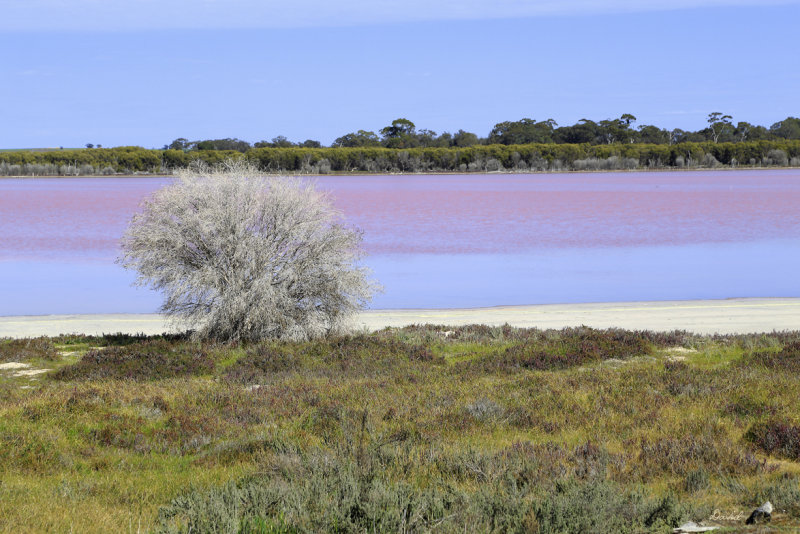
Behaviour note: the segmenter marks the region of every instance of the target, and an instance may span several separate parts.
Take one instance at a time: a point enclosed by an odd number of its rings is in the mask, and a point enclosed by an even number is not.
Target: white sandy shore
[[[629,329],[646,329],[660,331],[678,329],[704,334],[770,332],[774,330],[800,330],[800,298],[751,298],[744,299],[574,304],[520,306],[502,306],[489,308],[429,310],[371,310],[359,314],[355,322],[357,328],[374,330],[389,326],[396,327],[412,324],[434,324],[451,326],[479,323],[491,325],[506,324],[519,327],[557,328],[584,325],[600,328],[617,327]],[[70,333],[99,334],[116,332],[155,334],[170,330],[161,315],[154,314],[106,314],[102,315],[61,315],[0,317],[0,337],[24,337]]]

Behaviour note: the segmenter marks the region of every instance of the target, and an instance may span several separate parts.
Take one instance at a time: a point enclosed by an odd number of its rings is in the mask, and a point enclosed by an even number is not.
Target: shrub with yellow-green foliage
[[[228,160],[244,158],[263,171],[274,173],[326,174],[330,173],[471,172],[526,172],[580,170],[612,170],[733,167],[742,166],[774,167],[800,164],[800,140],[777,139],[730,143],[688,142],[673,144],[620,143],[599,145],[589,144],[573,144],[475,145],[464,147],[418,147],[402,149],[381,147],[332,147],[328,148],[286,147],[252,148],[243,153],[235,150],[165,150],[124,147],[79,150],[29,151],[16,150],[0,152],[0,175],[22,175],[26,176],[158,173],[167,173],[199,161],[213,166]]]

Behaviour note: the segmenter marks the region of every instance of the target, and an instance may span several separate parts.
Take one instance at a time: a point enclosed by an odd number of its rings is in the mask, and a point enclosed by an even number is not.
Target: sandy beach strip
[[[739,298],[718,300],[631,302],[510,306],[468,309],[368,310],[356,316],[355,329],[377,330],[386,327],[399,327],[412,324],[431,324],[451,326],[470,324],[509,325],[519,327],[558,328],[583,325],[599,328],[613,327],[661,331],[678,329],[703,334],[727,334],[800,330],[800,298]],[[155,314],[100,314],[92,315],[0,316],[0,337],[18,337],[51,336],[69,333],[97,335],[105,333],[156,334],[171,330],[162,315]]]

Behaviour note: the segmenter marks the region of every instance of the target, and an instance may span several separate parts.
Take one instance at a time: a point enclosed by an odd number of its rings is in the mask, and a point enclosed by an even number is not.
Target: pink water
[[[553,302],[754,296],[800,296],[794,273],[800,266],[800,170],[761,170],[751,171],[506,175],[338,176],[317,179],[351,223],[364,230],[367,261],[387,290],[375,302],[375,307],[446,307]],[[172,180],[162,178],[108,178],[0,179],[0,314],[135,311],[153,311],[158,303],[157,295],[129,292],[130,275],[113,264],[118,239],[143,197]]]

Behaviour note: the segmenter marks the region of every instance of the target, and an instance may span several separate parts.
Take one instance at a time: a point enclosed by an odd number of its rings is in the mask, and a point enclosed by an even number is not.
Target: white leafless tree
[[[293,178],[261,176],[254,168],[242,163],[228,162],[218,169],[196,167],[178,172],[175,183],[159,190],[143,202],[143,210],[135,215],[121,241],[120,265],[138,272],[137,284],[163,291],[165,298],[161,311],[178,324],[193,329],[197,338],[232,341],[271,338],[297,340],[313,338],[343,331],[350,317],[365,306],[377,288],[359,262],[362,255],[360,231],[347,227],[327,196],[308,182]]]

